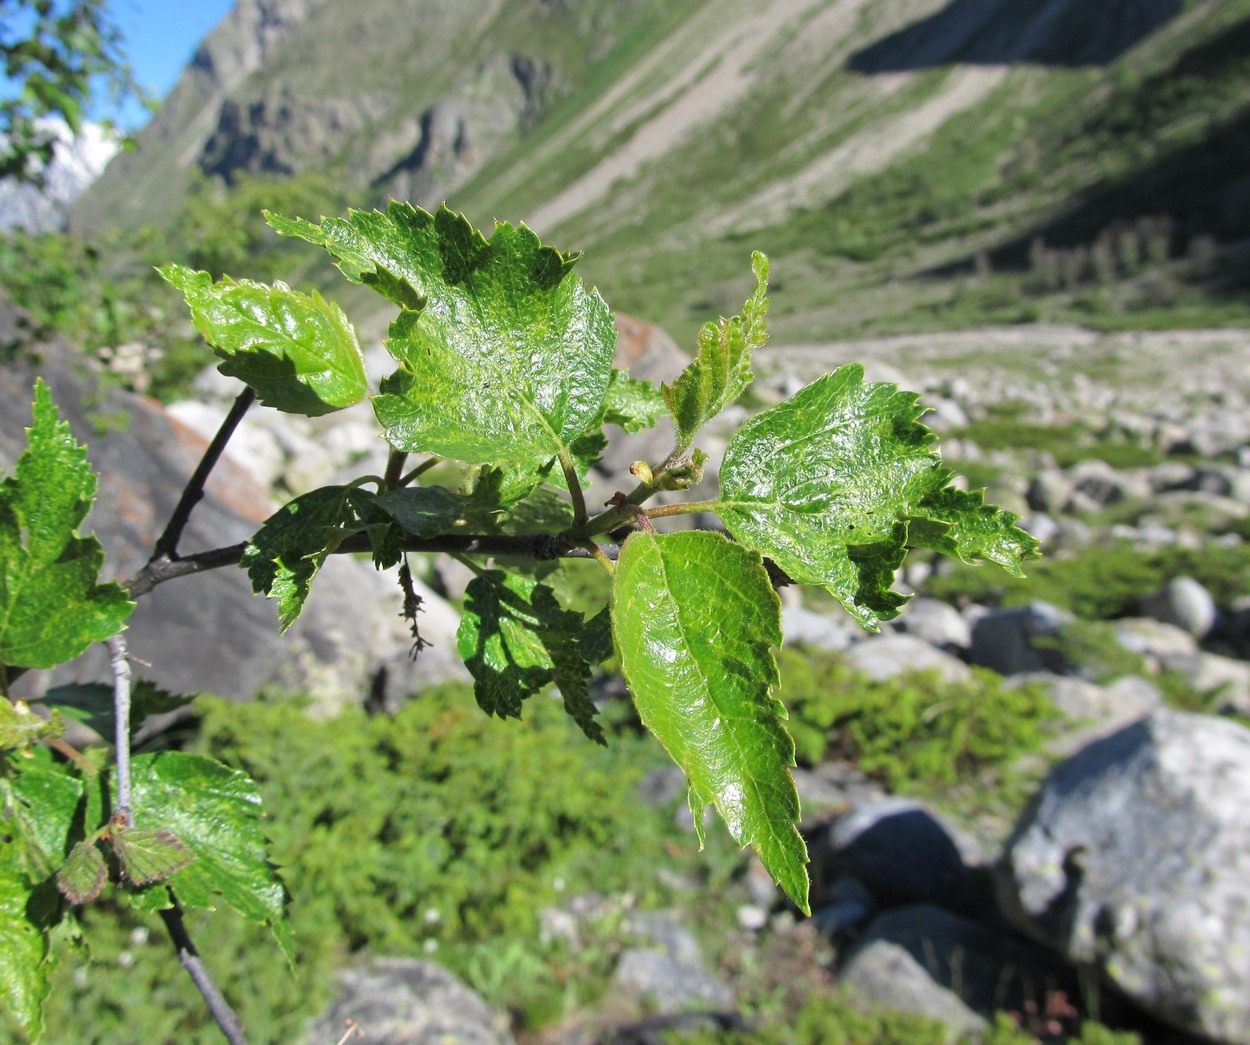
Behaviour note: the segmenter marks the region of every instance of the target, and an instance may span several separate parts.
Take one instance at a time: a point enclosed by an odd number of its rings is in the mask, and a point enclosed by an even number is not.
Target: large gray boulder
[[[1064,674],[1067,667],[1065,657],[1053,646],[1063,627],[1073,619],[1070,614],[1048,603],[1036,600],[1022,607],[990,611],[977,618],[972,627],[969,660],[974,664],[989,668],[1003,675],[1043,671]]]
[[[969,905],[975,888],[959,849],[944,825],[928,809],[909,799],[893,796],[865,803],[835,820],[822,840],[826,852],[820,854],[828,868],[827,872],[850,876],[865,884],[878,902],[885,907],[930,903],[958,909]]]
[[[1213,597],[1201,583],[1190,577],[1181,576],[1170,579],[1162,588],[1142,600],[1142,609],[1145,616],[1179,628],[1200,640],[1209,633],[1216,620],[1217,608]]]
[[[1091,744],[1055,768],[1013,832],[999,869],[1000,902],[1017,924],[1079,964],[1096,969],[1114,986],[1155,1017],[1178,1028],[1223,1042],[1250,1043],[1250,753],[1250,730],[1226,719],[1162,710]]]
[[[903,633],[884,633],[869,637],[850,648],[846,654],[846,665],[876,681],[881,681],[912,672],[934,671],[945,683],[960,684],[970,681],[972,673],[964,662],[915,635]]]
[[[869,1005],[940,1019],[950,1028],[949,1040],[983,1031],[999,1010],[1022,1012],[1029,1003],[1042,1007],[1050,991],[1075,996],[1075,979],[1070,970],[1038,946],[936,906],[923,904],[885,911],[869,923],[859,941],[839,960],[838,979],[842,988]]]
[[[125,632],[137,675],[178,693],[211,693],[235,699],[249,699],[266,686],[307,693],[325,710],[365,701],[378,666],[412,643],[400,613],[403,598],[392,576],[378,574],[369,561],[332,556],[313,586],[303,617],[282,637],[273,603],[253,595],[245,572],[229,566],[161,584],[140,600]],[[146,562],[207,442],[202,436],[173,417],[156,401],[100,385],[81,356],[65,343],[37,345],[40,361],[15,360],[0,368],[0,469],[9,471],[24,448],[35,376],[41,373],[50,385],[60,416],[87,447],[90,463],[100,477],[98,497],[84,530],[96,533],[106,551],[105,578],[131,578]],[[203,499],[195,507],[178,549],[183,555],[247,541],[278,505],[242,461],[225,456],[213,471]],[[38,697],[49,685],[108,678],[108,654],[98,645],[72,663],[50,671],[29,671],[17,683],[16,695]],[[444,662],[454,655],[456,614],[430,590],[420,589],[426,610],[419,618],[424,637],[435,644],[436,680],[464,671]],[[410,691],[419,687],[411,672],[404,682]]]

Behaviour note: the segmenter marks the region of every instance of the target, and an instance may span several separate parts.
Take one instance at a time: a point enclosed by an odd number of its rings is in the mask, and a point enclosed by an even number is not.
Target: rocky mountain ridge
[[[191,174],[280,176],[315,170],[336,180],[353,206],[374,206],[394,195],[431,208],[444,200],[488,228],[491,218],[523,219],[553,243],[587,249],[586,272],[629,311],[660,321],[683,339],[694,319],[732,299],[746,279],[744,236],[771,254],[787,284],[775,307],[779,337],[797,338],[846,325],[830,313],[854,292],[858,308],[904,281],[920,296],[933,271],[1035,237],[1090,237],[1099,230],[1050,228],[1111,175],[1157,184],[1124,215],[1104,205],[1104,221],[1128,221],[1163,204],[1176,211],[1163,256],[1184,255],[1189,240],[1205,233],[1222,245],[1250,234],[1242,213],[1250,159],[1226,147],[1202,194],[1169,189],[1183,174],[1167,166],[1185,148],[1217,149],[1245,113],[1246,98],[1235,87],[1250,7],[1242,0],[1013,4],[903,0],[883,6],[856,0],[774,0],[767,4],[588,0],[404,4],[383,0],[364,8],[326,0],[242,0],[203,45],[133,155],[121,157],[75,213],[81,225],[166,219],[178,208]],[[902,191],[916,178],[917,235],[869,249],[857,227],[872,209],[857,198],[889,171]],[[1081,144],[1110,134],[1093,165]],[[994,265],[1024,263],[1014,246]],[[1164,89],[1182,71],[1196,86]],[[1140,127],[1122,123],[1124,110],[1141,113]]]

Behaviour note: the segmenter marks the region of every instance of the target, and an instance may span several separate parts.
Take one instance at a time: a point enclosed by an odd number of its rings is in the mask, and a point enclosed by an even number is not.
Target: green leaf
[[[27,913],[31,898],[31,892],[23,875],[12,860],[6,858],[5,850],[12,848],[12,843],[0,842],[0,998],[5,1009],[25,1035],[32,1040],[39,1039],[43,1028],[42,1008],[50,990],[50,965],[47,961],[48,949],[46,936],[30,920]]]
[[[725,407],[736,400],[753,378],[750,368],[752,351],[764,347],[768,336],[765,322],[769,304],[767,295],[768,259],[757,251],[751,256],[756,285],[739,316],[706,323],[698,334],[698,354],[672,384],[663,386],[662,393],[676,427],[678,456],[689,450],[699,430]]]
[[[57,888],[68,901],[75,905],[89,904],[98,898],[108,877],[107,866],[103,855],[93,840],[84,840],[77,843],[56,875]]]
[[[962,491],[951,487],[946,487],[926,497],[917,508],[908,536],[911,546],[931,548],[970,563],[984,559],[998,564],[1014,576],[1023,576],[1022,563],[1040,557],[1040,544],[1033,536],[1017,526],[1017,515],[985,503],[983,490]]]
[[[466,469],[461,487],[465,497],[464,517],[472,527],[487,529],[497,526],[501,514],[512,511],[538,491],[552,469],[549,465],[536,469],[499,468],[494,466],[473,466]]]
[[[25,701],[12,702],[0,695],[0,751],[11,749],[26,749],[42,740],[53,739],[62,735],[64,731],[64,724],[56,714],[51,720],[45,720],[31,711]]]
[[[41,701],[54,709],[64,717],[86,725],[112,743],[115,727],[114,687],[102,683],[70,683],[48,689]],[[131,731],[132,735],[141,727],[144,719],[151,715],[165,713],[186,706],[194,696],[173,694],[159,688],[149,680],[135,680],[131,690]]]
[[[866,628],[876,629],[880,620],[895,617],[904,598],[888,591],[893,571],[906,555],[906,525],[924,500],[941,489],[949,476],[932,447],[933,435],[917,420],[922,412],[917,396],[886,384],[864,383],[862,366],[847,365],[805,387],[786,401],[746,422],[731,441],[720,469],[721,500],[716,509],[735,538],[767,555],[796,582],[824,585]]]
[[[796,827],[800,802],[789,769],[794,763],[794,744],[783,724],[787,712],[771,690],[779,681],[772,649],[781,643],[780,604],[758,555],[711,532],[689,531],[668,535],[634,532],[623,545],[616,569],[611,609],[616,648],[642,722],[656,736],[690,780],[689,802],[702,845],[702,811],[713,803],[738,845],[751,845],[772,876],[803,911],[809,911],[805,845]]]
[[[627,433],[634,434],[656,426],[668,409],[664,394],[652,382],[633,378],[627,372],[613,369],[606,397],[603,422],[618,425]]]
[[[16,847],[13,851],[32,880],[39,881],[51,876],[64,860],[70,834],[78,817],[80,804],[84,791],[84,782],[61,764],[15,759],[15,771],[10,780],[3,782],[6,789],[11,787],[6,804]]]
[[[51,668],[77,657],[92,644],[118,633],[134,608],[125,591],[115,583],[97,584],[104,553],[97,538],[78,536],[76,531],[90,508],[97,486],[83,447],[76,443],[68,424],[61,422],[47,386],[41,379],[36,384],[32,426],[28,431],[28,447],[18,460],[14,476],[0,480],[0,662],[22,667]]]
[[[485,712],[502,717],[520,717],[522,701],[554,681],[562,694],[565,709],[591,740],[605,744],[602,730],[594,719],[597,712],[586,688],[591,670],[582,655],[580,643],[584,624],[581,614],[561,608],[550,588],[533,580],[500,571],[487,571],[474,578],[467,587],[465,606],[457,637],[459,653],[475,680],[475,697]]]
[[[395,520],[405,533],[421,538],[430,538],[448,532],[460,517],[464,509],[465,497],[443,487],[434,486],[428,487],[408,486],[387,491],[377,496],[375,502],[377,506]]]
[[[483,532],[519,535],[541,533],[558,534],[572,526],[574,519],[573,506],[552,488],[538,487],[523,499],[503,512],[482,516],[480,520]]]
[[[545,245],[524,225],[497,224],[489,242],[462,217],[442,207],[435,215],[394,200],[385,213],[352,211],[346,218],[326,218],[321,225],[270,217],[270,222],[280,233],[299,236],[325,247],[350,279],[371,284],[404,309],[393,325],[387,346],[402,367],[384,381],[373,406],[391,444],[399,450],[430,453],[469,463],[491,463],[533,470],[565,454],[601,413],[608,387],[616,336],[610,312],[600,297],[569,272],[579,255],[564,255]]]
[[[224,903],[248,920],[269,926],[288,959],[292,960],[290,929],[286,915],[287,893],[266,853],[260,793],[256,783],[243,772],[233,770],[211,759],[179,752],[137,756],[131,766],[136,826],[128,834],[143,830],[169,832],[196,857],[165,881],[129,895],[138,908],[154,911],[171,905],[165,886],[170,886],[183,906],[211,910]],[[157,858],[167,861],[173,856],[170,846],[158,844]]]
[[[590,665],[600,664],[614,654],[610,606],[605,606],[603,610],[591,617],[585,624],[580,641],[580,648],[583,659]]]
[[[182,292],[197,328],[223,361],[218,368],[222,374],[240,378],[256,391],[262,403],[286,412],[318,416],[362,402],[368,390],[364,361],[352,326],[340,308],[314,292],[311,297],[292,290],[280,281],[271,285],[225,278],[214,284],[209,273],[172,265],[157,270],[168,282]]]
[[[240,561],[240,566],[247,570],[254,592],[277,599],[281,631],[285,632],[300,615],[312,581],[327,556],[337,548],[348,531],[358,521],[353,502],[354,487],[330,486],[312,491],[284,505],[268,519],[250,541]]]
[[[110,824],[109,837],[123,874],[128,881],[141,886],[166,879],[192,862],[197,856],[176,835],[165,829],[129,828],[118,822]]]

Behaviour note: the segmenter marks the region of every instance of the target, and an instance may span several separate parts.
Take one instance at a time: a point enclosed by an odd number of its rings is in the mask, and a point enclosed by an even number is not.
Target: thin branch
[[[431,456],[413,468],[399,479],[398,486],[405,487],[411,484],[418,477],[443,462],[444,458],[436,456]]]
[[[600,564],[610,576],[615,576],[615,563],[616,555],[609,555],[601,546],[589,541],[588,548],[592,555]],[[619,546],[614,546],[617,554],[619,554]]]
[[[709,499],[701,501],[685,501],[651,506],[646,509],[645,514],[652,519],[657,518],[696,513],[706,511],[712,511],[723,502],[717,499]]]
[[[121,583],[127,589],[133,600],[147,594],[157,585],[171,579],[228,566],[238,565],[247,546],[247,541],[237,544],[194,554],[180,558],[154,558],[134,577]]]
[[[238,425],[256,397],[256,392],[248,386],[239,394],[189,480],[164,532],[154,546],[152,560],[177,560],[177,547],[194,507],[203,497],[208,478]]]
[[[126,642],[121,632],[107,640],[114,680],[115,727],[115,754],[117,774],[117,800],[113,816],[122,818],[127,828],[133,825],[131,795],[130,752],[131,673]]]
[[[401,484],[401,478],[403,467],[408,455],[403,451],[392,449],[389,455],[385,473],[383,489],[388,490],[394,489]]]
[[[602,557],[585,546],[562,547],[553,551],[551,533],[533,535],[482,535],[448,534],[426,539],[409,536],[402,547],[402,551],[474,556],[509,556],[547,560],[559,558],[585,559]],[[246,542],[186,556],[176,560],[150,564],[125,585],[134,599],[147,594],[155,587],[170,580],[228,566],[238,565],[247,546]],[[368,534],[349,535],[335,550],[335,554],[372,552]],[[769,560],[764,559],[775,588],[794,582]],[[616,543],[596,545],[611,562],[619,557],[620,545]]]
[[[158,912],[166,926],[182,966],[188,973],[203,997],[213,1018],[231,1045],[246,1045],[246,1039],[241,1023],[204,964],[187,931],[181,908],[171,890],[170,895],[173,906]]]
[[[574,511],[574,527],[583,526],[589,519],[585,498],[577,473],[575,464],[567,451],[560,454],[560,462],[572,500]]]
[[[592,554],[584,548],[574,547],[552,553],[552,534],[544,533],[533,535],[482,535],[448,534],[426,539],[408,537],[403,546],[403,551],[473,555],[499,555],[548,560],[555,558],[589,558]],[[135,599],[147,594],[158,585],[176,578],[239,564],[248,544],[242,543],[193,554],[178,559],[151,562],[132,579],[122,583]],[[368,535],[362,533],[349,536],[335,549],[335,554],[372,552],[372,547]],[[605,546],[614,557],[617,546],[610,544]]]

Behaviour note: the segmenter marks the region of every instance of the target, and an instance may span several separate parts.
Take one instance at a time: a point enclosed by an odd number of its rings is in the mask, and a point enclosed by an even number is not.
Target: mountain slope
[[[1166,217],[1166,245],[1150,256],[1190,278],[1182,264],[1197,236],[1212,238],[1226,288],[1244,277],[1245,199],[1250,167],[1241,131],[1250,115],[1249,0],[1052,0],[1024,5],[1005,0],[704,0],[421,0],[349,4],[340,0],[241,0],[233,14],[210,36],[134,155],[117,161],[78,211],[80,222],[141,220],[176,210],[191,170],[221,176],[325,170],[363,207],[397,195],[429,207],[444,200],[485,226],[495,217],[526,221],[553,243],[588,250],[583,269],[618,307],[657,319],[683,339],[710,312],[734,310],[749,282],[747,257],[757,245],[774,256],[777,336],[796,339],[921,325],[972,296],[974,318],[1030,318],[1022,277],[1064,295],[1063,308],[1109,276],[1093,251],[1119,228]],[[1107,306],[1132,310],[1140,287],[1127,284]],[[967,280],[988,272],[1017,273],[1016,284]],[[1114,282],[1138,278],[1126,264],[1110,273]],[[1044,286],[1046,274],[1062,270],[1067,281]]]

